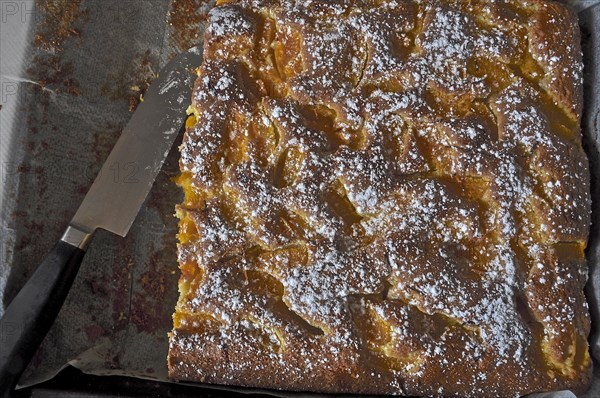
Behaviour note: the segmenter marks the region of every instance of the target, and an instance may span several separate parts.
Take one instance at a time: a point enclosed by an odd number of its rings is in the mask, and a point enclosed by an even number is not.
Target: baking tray
[[[146,88],[160,68],[175,54],[200,42],[204,16],[211,3],[206,0],[0,0],[0,178],[0,287],[0,314],[58,238],[76,209]],[[63,396],[67,390],[93,391],[97,394],[125,394],[133,386],[132,395],[141,388],[137,382],[149,386],[166,386],[161,395],[175,394],[172,384],[163,383],[166,379],[167,332],[172,328],[171,316],[177,297],[178,272],[175,249],[176,219],[172,216],[174,204],[180,201],[181,193],[169,179],[178,173],[177,143],[167,159],[143,208],[126,239],[99,231],[59,317],[20,382],[21,387],[36,386],[22,391],[22,395]],[[580,12],[585,58],[585,113],[583,121],[585,146],[591,162],[594,205],[600,203],[600,184],[596,183],[600,168],[598,147],[600,127],[600,70],[598,63],[600,32],[600,1],[567,1]],[[598,300],[592,294],[600,290],[600,268],[594,266],[588,289],[593,318],[593,336],[598,336]],[[594,207],[592,235],[587,255],[591,266],[600,262],[598,210]],[[189,395],[249,393],[257,390],[240,389],[218,390],[195,387]],[[596,370],[593,389],[586,396],[600,396],[600,376]],[[600,346],[596,337],[592,337],[592,351],[595,358],[600,358]],[[105,380],[115,380],[113,393],[103,388]],[[83,376],[75,368],[94,376]],[[115,377],[99,379],[99,375]]]

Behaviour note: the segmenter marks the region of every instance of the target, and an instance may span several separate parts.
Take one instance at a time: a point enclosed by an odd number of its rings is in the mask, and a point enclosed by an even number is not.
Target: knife
[[[200,66],[202,58],[202,48],[195,47],[176,57],[163,68],[158,77],[147,90],[143,101],[136,109],[73,218],[60,239],[7,308],[0,321],[0,397],[9,396],[58,314],[70,289],[95,230],[102,228],[123,237],[127,234],[168,154],[186,118],[186,109],[190,102],[195,78],[194,69]],[[129,171],[126,179],[114,172],[115,168]]]

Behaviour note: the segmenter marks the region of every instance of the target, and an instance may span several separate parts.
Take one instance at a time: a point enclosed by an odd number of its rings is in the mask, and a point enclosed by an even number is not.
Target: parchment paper
[[[203,15],[210,6],[208,0],[40,0],[12,1],[0,0],[0,179],[0,314],[60,236],[137,104],[139,96],[170,57],[201,41]],[[177,298],[178,272],[175,249],[176,218],[172,217],[174,204],[181,200],[181,193],[169,179],[178,173],[177,141],[127,238],[120,238],[99,230],[59,317],[20,382],[22,388],[51,378],[68,364],[95,375],[122,375],[166,381],[167,333],[172,327],[171,315]],[[594,206],[592,233],[587,254],[591,271],[587,291],[592,314],[591,350],[596,362],[594,385],[586,397],[600,396],[600,266],[600,127],[600,0],[565,1],[580,12],[585,60],[585,112],[583,120],[584,142],[591,163]],[[573,397],[570,393],[536,395],[540,397]]]

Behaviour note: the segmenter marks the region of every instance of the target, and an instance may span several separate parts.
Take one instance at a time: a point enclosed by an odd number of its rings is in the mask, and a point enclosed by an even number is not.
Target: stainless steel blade
[[[191,100],[193,85],[196,76],[193,70],[201,65],[202,55],[202,48],[192,48],[187,52],[179,55],[164,67],[157,78],[148,89],[142,102],[132,116],[80,206],[71,223],[76,228],[89,233],[101,228],[122,236],[127,234],[168,154],[176,137],[186,118],[185,111]]]

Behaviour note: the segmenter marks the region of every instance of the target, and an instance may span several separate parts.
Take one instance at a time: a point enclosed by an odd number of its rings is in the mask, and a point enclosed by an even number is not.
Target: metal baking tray
[[[201,42],[203,18],[212,0],[0,0],[0,257],[0,314],[58,238],[77,207],[149,83],[164,64],[177,53]],[[177,298],[178,270],[175,249],[176,220],[172,215],[182,195],[170,179],[178,173],[177,143],[170,154],[141,212],[127,237],[123,239],[100,231],[87,255],[64,308],[21,381],[21,395],[40,397],[67,396],[235,396],[259,390],[190,387],[166,382],[167,333],[172,325],[171,315]],[[584,144],[591,162],[594,206],[592,235],[587,255],[593,270],[588,288],[593,320],[592,351],[595,358],[600,358],[598,293],[600,286],[600,243],[599,235],[600,171],[599,153],[600,135],[600,0],[572,0],[567,2],[579,11],[585,60],[585,114],[583,120]],[[600,396],[600,365],[596,362],[594,387],[586,396]],[[128,173],[125,168],[114,173]]]

